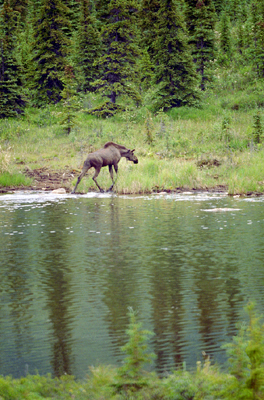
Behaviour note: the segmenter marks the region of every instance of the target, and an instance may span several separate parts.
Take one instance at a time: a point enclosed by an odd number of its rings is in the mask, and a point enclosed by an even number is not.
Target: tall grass
[[[5,173],[0,174],[0,187],[12,187],[25,186],[23,187],[30,186],[32,183],[32,179],[31,179],[20,173],[14,173],[12,174],[8,172],[3,172]]]
[[[255,192],[264,192],[264,164],[263,162],[264,152],[263,148],[261,151],[257,151],[245,153],[241,156],[239,162],[235,168],[230,172],[230,176],[228,178],[228,186],[230,194],[242,193]]]

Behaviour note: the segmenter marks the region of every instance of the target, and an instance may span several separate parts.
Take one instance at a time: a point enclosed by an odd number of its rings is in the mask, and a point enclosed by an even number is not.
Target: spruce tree
[[[201,76],[201,81],[200,86],[202,90],[205,90],[206,81],[210,80],[210,70],[209,66],[211,61],[214,59],[215,51],[215,34],[214,34],[216,19],[216,15],[214,6],[211,0],[188,0],[188,15],[189,19],[188,22],[190,37],[190,43],[192,46],[192,52],[197,71]]]
[[[91,0],[81,0],[80,9],[80,20],[78,32],[76,36],[76,58],[75,63],[78,76],[79,86],[79,90],[86,92],[91,92],[95,90],[95,87],[90,84],[99,77],[98,66],[95,65],[101,53],[102,49],[101,41],[99,32],[96,27],[96,21],[91,12]]]
[[[77,111],[79,108],[79,104],[77,96],[77,86],[76,81],[73,70],[73,66],[67,65],[65,68],[64,78],[63,80],[64,84],[64,88],[61,94],[62,95],[63,109],[63,113],[61,121],[62,128],[68,135],[77,123]]]
[[[223,1],[221,0],[212,0],[216,11],[218,15],[219,13],[220,15],[221,10],[222,12],[223,5]]]
[[[113,106],[116,102],[117,98],[121,95],[127,95],[137,102],[141,99],[134,83],[137,77],[136,70],[136,60],[140,53],[139,47],[137,43],[137,30],[136,23],[137,2],[133,0],[111,0],[108,10],[108,24],[102,27],[102,38],[104,47],[104,51],[97,64],[101,72],[101,78],[95,81],[94,85],[103,96],[108,97]]]
[[[34,41],[32,45],[32,52],[33,56],[31,60],[29,79],[29,88],[34,91],[34,102],[37,106],[41,106],[51,102],[56,103],[61,100],[61,93],[64,87],[63,81],[64,69],[67,62],[66,57],[68,54],[70,46],[70,41],[65,30],[70,31],[69,13],[69,9],[65,6],[61,0],[43,0],[43,4],[37,16],[38,18],[34,25]]]
[[[139,57],[138,64],[138,68],[140,72],[140,88],[142,92],[147,91],[151,86],[155,75],[154,72],[154,65],[152,64],[150,55],[146,48],[144,48],[143,47],[141,56]]]
[[[13,10],[18,12],[20,16],[20,20],[24,23],[26,18],[28,7],[28,0],[10,0],[10,6]]]
[[[142,0],[141,6],[139,15],[140,25],[142,33],[142,40],[144,48],[147,49],[151,59],[156,51],[153,46],[153,39],[156,35],[155,29],[158,19],[157,21],[159,9],[160,11],[161,4],[160,0]]]
[[[229,59],[231,55],[231,33],[230,20],[229,15],[225,12],[222,13],[220,24],[220,49],[226,58]]]
[[[138,60],[140,75],[140,87],[142,91],[148,90],[153,84],[154,73],[153,56],[155,54],[155,50],[153,46],[153,38],[156,34],[155,29],[155,25],[157,21],[157,13],[160,8],[160,0],[143,0],[140,7],[139,12],[139,19],[140,34],[141,36],[140,41],[141,55]]]
[[[156,34],[153,40],[153,59],[155,66],[155,83],[159,85],[159,89],[156,95],[154,108],[159,109],[164,108],[164,110],[174,107],[178,107],[186,105],[197,105],[200,97],[199,92],[197,88],[198,84],[198,78],[193,61],[190,47],[188,43],[188,35],[183,16],[180,10],[177,6],[175,0],[164,0],[160,2],[160,8],[157,13],[157,21],[155,25]]]
[[[96,17],[99,22],[100,27],[101,27],[109,22],[109,5],[111,1],[112,0],[95,0]]]
[[[254,60],[255,67],[257,71],[257,75],[262,78],[264,77],[264,0],[258,0],[257,7],[256,7],[258,18],[256,22],[254,27],[256,36]]]
[[[71,29],[69,32],[70,36],[75,32],[73,31],[77,31],[80,17],[80,1],[72,0],[64,0],[64,4],[68,7],[69,11],[68,13],[68,17],[71,22]]]
[[[21,76],[21,67],[16,57],[16,48],[15,25],[16,15],[10,5],[9,0],[5,0],[3,7],[0,14],[0,66],[1,64],[0,73],[0,118],[12,117],[22,113],[25,106],[25,101],[23,97],[23,92]]]
[[[249,10],[250,9],[246,8],[245,4],[243,4],[239,7],[236,24],[237,28],[237,32],[236,43],[239,54],[243,54],[252,32],[248,35],[248,30],[247,15]]]

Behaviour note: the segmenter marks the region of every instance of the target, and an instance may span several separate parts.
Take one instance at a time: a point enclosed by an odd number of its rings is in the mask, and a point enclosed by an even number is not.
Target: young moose
[[[108,190],[111,191],[115,183],[113,173],[113,166],[117,175],[118,169],[118,164],[121,158],[121,157],[125,157],[136,164],[138,163],[138,158],[133,154],[135,149],[131,150],[121,145],[111,142],[107,142],[104,147],[92,153],[88,154],[83,166],[82,171],[77,180],[77,182],[72,192],[75,193],[75,191],[82,178],[91,167],[94,167],[95,173],[92,179],[93,179],[100,191],[101,192],[105,192],[99,185],[96,179],[99,174],[102,167],[108,166],[110,175],[112,180],[112,184]]]

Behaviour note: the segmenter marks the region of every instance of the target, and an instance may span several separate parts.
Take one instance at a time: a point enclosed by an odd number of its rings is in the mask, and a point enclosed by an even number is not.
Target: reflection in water
[[[43,267],[40,274],[46,296],[46,307],[48,311],[49,320],[52,327],[52,331],[50,340],[53,345],[51,363],[54,375],[59,377],[64,374],[72,374],[71,363],[72,365],[72,335],[71,333],[73,321],[73,317],[70,312],[69,308],[73,301],[73,294],[71,288],[71,283],[68,270],[66,253],[64,248],[65,244],[65,234],[62,233],[66,231],[67,224],[65,220],[65,216],[61,215],[55,216],[56,226],[56,231],[52,231],[54,222],[54,218],[53,213],[46,213],[43,219],[46,229],[53,234],[48,236],[41,243],[41,251],[44,256],[41,263]],[[60,234],[56,234],[58,230]]]
[[[237,304],[237,299],[239,299],[239,303],[243,303],[243,295],[241,294],[240,287],[240,283],[238,279],[233,277],[228,278],[225,283],[226,288],[225,288],[227,296],[228,308],[227,312],[228,328],[228,334],[231,342],[231,338],[235,335],[237,322],[239,319],[239,310]]]
[[[213,198],[201,196],[189,198],[177,195],[160,198],[148,197],[92,197],[22,197],[15,201],[16,196],[0,197],[0,232],[1,238],[0,263],[0,298],[0,374],[24,375],[26,371],[44,373],[51,372],[56,376],[66,373],[84,377],[90,365],[103,364],[119,364],[123,357],[119,348],[127,341],[128,307],[134,307],[145,328],[154,331],[155,335],[151,340],[150,347],[156,353],[155,368],[161,375],[186,363],[188,368],[194,368],[204,351],[213,360],[222,363],[226,358],[220,347],[236,333],[236,324],[244,317],[242,308],[249,299],[255,299],[261,312],[263,311],[264,271],[263,263],[264,247],[264,220],[263,201],[249,202],[217,196]],[[227,207],[241,210],[236,212],[210,213],[202,210]]]
[[[10,319],[12,322],[12,328],[14,340],[15,345],[18,359],[23,359],[23,352],[28,350],[31,340],[31,336],[30,332],[28,328],[32,316],[30,312],[30,304],[32,300],[32,294],[28,286],[26,272],[17,262],[12,263],[14,264],[10,264],[11,270],[9,270],[9,279],[7,283],[9,287],[8,290],[10,298],[9,300],[10,314]]]
[[[53,368],[54,376],[60,376],[64,374],[72,374],[71,365],[71,349],[72,343],[71,330],[72,318],[69,314],[68,305],[71,298],[69,283],[65,277],[65,273],[62,269],[52,268],[52,266],[46,270],[47,277],[45,281],[47,293],[47,304],[46,306],[49,310],[49,316],[53,331],[51,339],[53,343],[53,351],[51,363]]]
[[[182,319],[184,304],[181,281],[180,263],[178,263],[177,256],[173,255],[167,257],[161,254],[157,259],[153,271],[153,299],[152,303],[153,307],[153,318],[155,338],[154,351],[157,357],[157,366],[159,374],[167,371],[168,358],[173,357],[174,361],[173,363],[174,367],[181,366],[183,361],[182,354],[182,343],[184,335],[182,331]],[[167,267],[164,271],[158,267],[162,264],[162,260],[166,262]],[[157,293],[162,294],[162,296],[156,296]]]

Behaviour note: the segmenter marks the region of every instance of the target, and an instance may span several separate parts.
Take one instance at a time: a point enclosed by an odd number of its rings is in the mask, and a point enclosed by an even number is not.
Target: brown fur
[[[113,142],[107,142],[104,147],[92,153],[88,154],[83,167],[82,171],[72,192],[74,194],[78,185],[83,177],[90,168],[94,167],[95,171],[93,178],[92,178],[101,192],[104,192],[102,188],[99,185],[96,179],[99,174],[102,167],[108,166],[110,175],[112,180],[112,184],[108,190],[111,191],[115,183],[113,173],[113,166],[117,175],[118,169],[118,164],[121,158],[121,157],[125,157],[129,160],[135,162],[133,163],[138,163],[138,158],[133,154],[134,150],[127,149],[125,146],[119,145]]]

